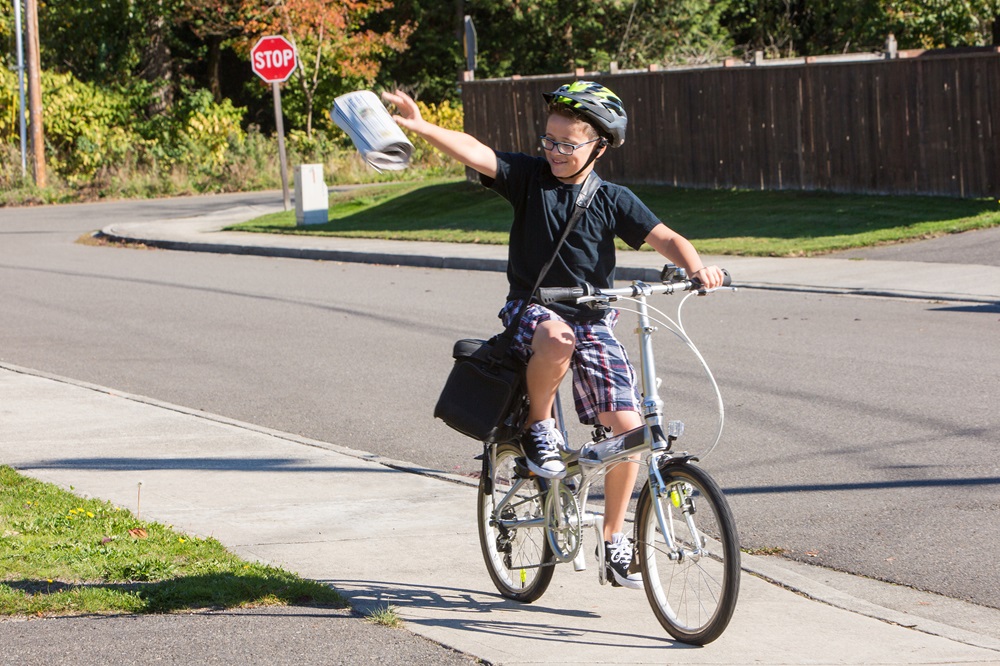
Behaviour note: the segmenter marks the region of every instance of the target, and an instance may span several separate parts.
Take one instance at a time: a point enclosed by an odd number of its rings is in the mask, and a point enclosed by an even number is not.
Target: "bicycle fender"
[[[665,469],[700,461],[697,456],[689,454],[681,454],[679,455],[664,456],[659,462],[657,466],[661,469]]]

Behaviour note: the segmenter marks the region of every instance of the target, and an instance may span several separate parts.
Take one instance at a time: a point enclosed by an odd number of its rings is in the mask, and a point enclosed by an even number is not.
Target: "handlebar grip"
[[[553,303],[563,301],[573,301],[583,296],[587,295],[587,290],[581,287],[564,288],[558,287],[551,287],[549,288],[540,288],[538,291],[538,298],[543,305],[547,305]]]
[[[721,269],[724,276],[723,287],[727,287],[731,286],[732,280],[731,276],[727,269]],[[695,277],[690,280],[697,288],[701,289],[701,280]]]

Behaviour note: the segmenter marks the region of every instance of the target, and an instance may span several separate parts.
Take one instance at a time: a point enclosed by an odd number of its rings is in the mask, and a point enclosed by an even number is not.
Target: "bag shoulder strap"
[[[524,301],[508,327],[498,336],[498,340],[491,353],[496,359],[504,356],[513,340],[514,333],[517,329],[527,306],[534,297],[540,285],[558,256],[562,246],[575,225],[592,202],[603,181],[595,172],[591,171],[584,183],[576,199],[574,209],[557,243],[553,253],[540,272],[532,289],[529,298]]]
[[[539,287],[558,255],[561,248],[569,234],[584,212],[590,205],[603,180],[597,174],[592,171],[588,176],[576,200],[574,210],[567,223],[552,255],[540,272],[531,291],[531,295],[528,300],[534,297]]]

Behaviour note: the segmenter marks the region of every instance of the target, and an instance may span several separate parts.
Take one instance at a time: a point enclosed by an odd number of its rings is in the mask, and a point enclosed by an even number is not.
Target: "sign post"
[[[14,4],[18,78],[19,94],[19,121],[22,177],[26,176],[27,135],[26,130],[25,88],[24,73],[24,53],[21,20],[21,0],[15,0]]]
[[[251,65],[254,73],[266,82],[271,83],[273,95],[281,172],[284,210],[290,209],[290,198],[288,180],[288,172],[279,84],[289,78],[294,71],[297,64],[297,56],[295,48],[288,40],[281,36],[264,36],[251,48]]]

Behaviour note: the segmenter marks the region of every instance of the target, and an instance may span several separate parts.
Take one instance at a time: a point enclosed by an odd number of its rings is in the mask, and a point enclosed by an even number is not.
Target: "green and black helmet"
[[[579,80],[562,86],[553,92],[542,94],[547,104],[563,104],[582,116],[594,125],[600,135],[606,139],[611,147],[620,147],[624,142],[627,123],[627,117],[622,100],[609,89],[599,83]]]

